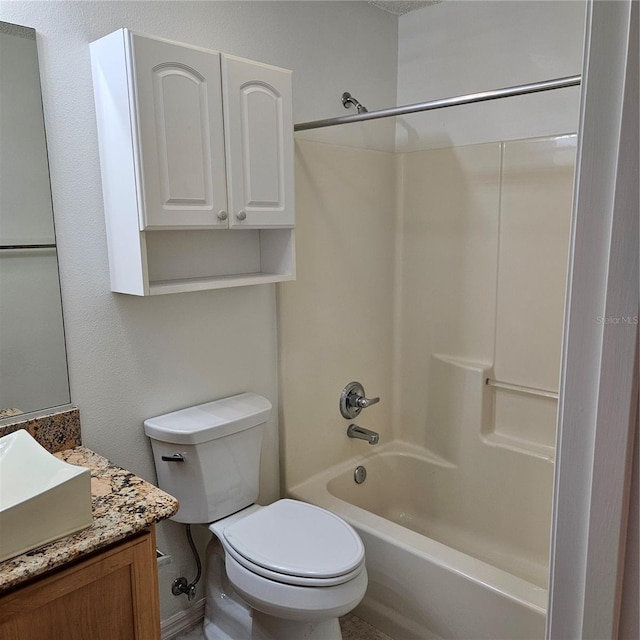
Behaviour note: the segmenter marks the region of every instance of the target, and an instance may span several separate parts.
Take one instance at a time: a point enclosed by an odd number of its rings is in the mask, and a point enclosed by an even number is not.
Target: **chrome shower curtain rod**
[[[570,87],[581,85],[581,75],[567,77],[487,91],[458,96],[384,109],[314,121],[299,123],[294,125],[294,131],[301,131],[382,118],[438,109],[447,107],[486,101],[509,97]]]

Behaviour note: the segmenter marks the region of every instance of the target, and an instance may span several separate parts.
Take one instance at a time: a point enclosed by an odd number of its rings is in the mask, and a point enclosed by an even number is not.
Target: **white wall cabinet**
[[[295,279],[294,246],[293,138],[291,71],[195,47],[166,41],[121,29],[91,44],[91,51],[112,291],[137,295],[152,295]]]

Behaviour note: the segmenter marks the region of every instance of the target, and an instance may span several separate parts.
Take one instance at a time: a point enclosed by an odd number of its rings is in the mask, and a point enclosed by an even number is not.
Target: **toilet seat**
[[[284,499],[255,511],[224,528],[220,537],[224,548],[238,563],[253,573],[281,583],[302,586],[335,586],[352,580],[362,572],[364,565],[364,548],[359,537],[352,527],[333,514],[316,506],[288,499]]]
[[[226,552],[240,565],[252,573],[270,580],[292,586],[315,587],[329,587],[343,584],[357,577],[363,570],[364,566],[364,562],[359,565],[356,569],[344,575],[328,578],[305,578],[298,576],[294,576],[273,571],[252,563],[238,553],[227,543],[223,541],[223,546]]]

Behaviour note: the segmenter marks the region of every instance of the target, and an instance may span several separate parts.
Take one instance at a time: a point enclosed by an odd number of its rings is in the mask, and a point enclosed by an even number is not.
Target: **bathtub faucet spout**
[[[350,424],[347,430],[348,437],[353,438],[360,439],[368,441],[369,444],[373,445],[379,443],[379,435],[378,433],[359,426],[355,424]]]

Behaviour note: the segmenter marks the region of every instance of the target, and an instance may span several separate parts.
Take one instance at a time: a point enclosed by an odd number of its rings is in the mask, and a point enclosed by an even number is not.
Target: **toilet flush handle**
[[[184,455],[179,453],[176,453],[171,456],[164,456],[164,455],[161,457],[162,461],[171,462],[184,462],[185,460]]]

